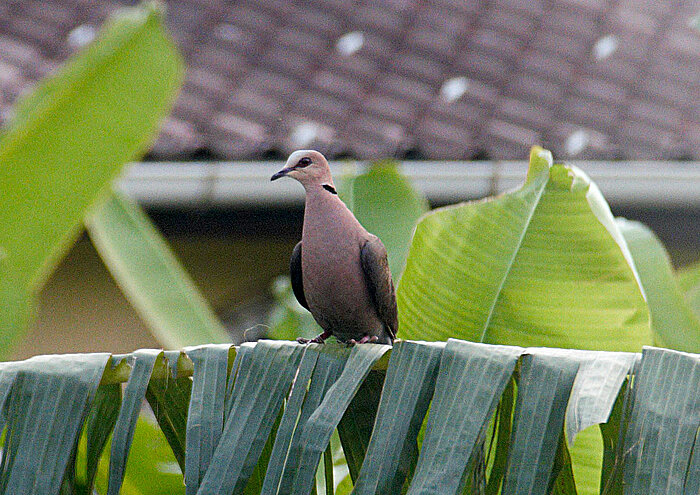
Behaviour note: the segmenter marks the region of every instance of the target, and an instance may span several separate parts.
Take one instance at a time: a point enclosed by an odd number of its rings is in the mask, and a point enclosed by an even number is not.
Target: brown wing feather
[[[293,292],[297,300],[305,309],[309,310],[308,304],[306,300],[303,288],[302,269],[301,257],[302,253],[302,243],[300,240],[296,245],[292,253],[290,261],[290,275]]]
[[[386,249],[378,237],[372,236],[361,248],[360,258],[368,290],[378,315],[391,335],[392,340],[396,338],[398,327],[398,319],[396,297],[388,262]]]

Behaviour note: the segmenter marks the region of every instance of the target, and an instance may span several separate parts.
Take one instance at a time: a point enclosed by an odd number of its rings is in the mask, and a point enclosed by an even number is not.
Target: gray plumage
[[[291,257],[290,270],[294,294],[301,305],[308,309],[324,331],[313,341],[321,342],[331,335],[344,342],[374,342],[392,344],[398,329],[398,322],[395,292],[387,260],[387,252],[380,239],[366,231],[336,194],[329,168],[324,156],[315,151],[301,150],[291,154],[284,169],[273,176],[271,181],[287,175],[299,181],[306,190],[305,212],[302,239],[296,246]]]

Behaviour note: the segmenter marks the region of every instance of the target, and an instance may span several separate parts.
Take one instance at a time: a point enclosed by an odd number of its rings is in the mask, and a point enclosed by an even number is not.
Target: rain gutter
[[[120,189],[147,207],[167,208],[239,208],[300,206],[303,202],[303,189],[293,180],[270,182],[269,177],[282,167],[284,163],[270,161],[244,162],[147,162],[137,163],[130,167],[118,183]],[[595,181],[608,201],[614,205],[623,206],[671,208],[700,208],[700,162],[638,161],[620,162],[573,161],[566,163],[579,167]],[[526,162],[512,161],[493,162],[403,161],[402,166],[403,173],[435,204],[447,204],[497,194],[515,188],[523,182],[527,168]],[[334,177],[338,178],[349,171],[362,170],[366,164],[330,163]]]

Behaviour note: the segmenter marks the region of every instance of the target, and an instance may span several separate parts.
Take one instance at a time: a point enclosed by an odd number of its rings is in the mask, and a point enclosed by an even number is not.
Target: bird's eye
[[[310,158],[308,157],[302,157],[298,162],[296,166],[301,168],[309,166],[312,163]]]

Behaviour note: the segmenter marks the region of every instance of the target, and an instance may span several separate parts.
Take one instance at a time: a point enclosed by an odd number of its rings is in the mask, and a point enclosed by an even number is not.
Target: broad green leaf
[[[539,353],[535,350],[529,350],[523,358],[513,423],[513,429],[508,464],[503,483],[502,495],[537,494],[546,495],[551,488],[558,474],[552,472],[566,415],[567,403],[580,363],[562,356],[555,356]],[[564,469],[563,463],[558,469]]]
[[[7,426],[0,475],[0,493],[18,495],[44,493],[49,494],[58,493],[65,473],[90,404],[93,399],[101,377],[109,359],[109,354],[84,354],[86,355],[39,356],[19,363],[3,363],[0,367],[0,373],[15,379],[5,407]]]
[[[662,349],[645,348],[635,382],[634,405],[625,438],[625,463],[624,470],[625,494],[638,495],[656,493],[670,494],[683,493],[687,483],[687,476],[694,478],[700,476],[700,472],[688,473],[692,458],[700,423],[700,396],[697,392],[700,385],[700,356]]]
[[[302,461],[303,445],[303,436],[304,426],[323,400],[328,391],[341,374],[349,356],[349,349],[324,345],[320,349],[316,364],[303,405],[299,414],[294,433],[290,443],[284,463],[281,467],[282,473],[278,483],[271,485],[271,488],[278,487],[276,491],[263,493],[277,493],[281,495],[293,494],[295,477]],[[274,477],[272,481],[276,481],[277,477],[276,472],[271,472]]]
[[[115,424],[110,453],[108,495],[118,495],[124,478],[129,452],[133,439],[136,424],[146,392],[147,387],[157,361],[163,358],[163,350],[145,349],[134,352],[129,358],[132,369],[124,393],[116,424]]]
[[[600,484],[603,447],[598,429],[592,427],[608,421],[621,387],[639,355],[631,353],[624,353],[543,348],[537,348],[538,353],[575,361],[580,365],[568,401],[565,426],[567,445],[571,447],[570,454],[574,462],[574,472],[579,493],[597,493]],[[557,489],[563,489],[570,466],[564,466],[564,477],[556,480]],[[566,461],[569,453],[561,451],[567,446],[560,447],[556,459]]]
[[[694,447],[688,467],[688,474],[686,479],[684,495],[691,495],[700,493],[700,449]]]
[[[331,438],[331,447],[333,452],[334,468],[334,475],[335,491],[336,495],[349,495],[353,489],[353,483],[350,475],[349,470],[339,437],[337,430]]]
[[[635,262],[648,301],[656,344],[687,352],[700,352],[700,321],[690,308],[675,278],[669,256],[658,237],[642,223],[618,218],[617,223],[629,247]]]
[[[165,378],[151,378],[146,391],[146,398],[159,426],[170,446],[183,474],[185,469],[186,435],[188,408],[192,392],[192,380],[188,377],[177,377],[177,362],[182,356],[181,351],[165,351],[165,356],[170,369],[165,372]]]
[[[212,458],[209,466],[197,494],[241,493],[245,487],[257,464],[262,451],[270,435],[273,425],[296,374],[305,347],[295,343],[275,341],[259,341],[250,355],[249,366],[244,369],[242,360],[232,393],[234,397],[221,437]]]
[[[121,404],[121,384],[110,384],[99,387],[85,426],[86,434],[86,471],[84,483],[84,495],[92,494],[98,469],[98,465],[110,435],[117,421]]]
[[[554,479],[551,493],[554,495],[577,495],[577,490],[572,469],[572,463],[567,442],[565,436],[560,435],[559,444],[556,453],[553,470]]]
[[[450,339],[443,350],[425,435],[414,476],[407,495],[425,494],[445,495],[462,493],[469,461],[477,443],[483,436],[501,395],[505,389],[523,349],[515,347],[491,346]]]
[[[566,416],[565,428],[579,493],[597,493],[601,482],[604,453],[604,446],[599,430],[594,425],[606,423],[609,419],[620,390],[626,378],[631,371],[638,356],[637,354],[599,351],[580,351],[556,351],[555,352],[569,352],[570,359],[576,359],[580,365],[569,399]]]
[[[532,349],[538,354],[576,362],[578,367],[573,387],[569,395],[566,413],[566,438],[570,444],[574,443],[577,434],[591,426],[606,423],[609,418],[623,384],[632,370],[640,355],[632,353],[593,351],[544,348]]]
[[[21,336],[31,312],[31,300],[78,233],[85,212],[98,196],[105,193],[125,163],[144,151],[153,137],[159,121],[169,110],[182,77],[182,62],[170,39],[163,31],[161,13],[152,4],[123,11],[110,20],[96,40],[67,63],[58,74],[40,85],[34,93],[16,106],[14,120],[10,122],[0,138],[0,255],[3,259],[0,267],[0,348],[6,353],[10,344]]]
[[[374,429],[361,470],[355,484],[353,495],[368,495],[379,493],[387,495],[400,493],[410,467],[411,460],[417,456],[417,437],[434,391],[438,367],[444,344],[436,344],[401,341],[393,346],[384,388],[378,410]],[[352,419],[357,422],[365,421],[363,415]]]
[[[404,267],[414,229],[419,217],[429,210],[427,201],[400,172],[396,164],[392,162],[380,162],[375,164],[366,172],[356,177],[353,182],[352,211],[365,229],[379,237],[387,249],[390,268],[396,284],[399,279]]]
[[[4,429],[7,421],[6,406],[6,402],[11,390],[17,374],[18,368],[15,363],[9,362],[11,363],[0,363],[0,433]]]
[[[628,379],[622,393],[619,394],[609,418],[607,422],[600,425],[601,436],[604,446],[604,453],[602,463],[602,473],[599,494],[604,495],[623,495],[623,484],[622,480],[624,457],[624,436],[631,410],[633,390],[632,379]]]
[[[237,377],[240,371],[248,369],[249,361],[254,350],[257,344],[256,342],[244,342],[238,348],[231,346],[229,347],[228,370],[228,380],[226,386],[226,393],[224,411],[224,419],[226,418],[231,409],[233,401],[235,397],[233,393]],[[231,364],[231,353],[236,354]]]
[[[687,302],[690,308],[694,313],[696,318],[700,319],[700,262],[695,263],[679,270],[677,274],[677,280],[685,296]]]
[[[648,310],[628,248],[600,191],[580,169],[554,163],[548,151],[536,147],[531,151],[529,171],[524,185],[519,189],[494,198],[437,209],[424,216],[417,226],[402,279],[397,292],[400,324],[399,337],[411,339],[439,341],[452,337],[485,343],[637,352],[652,341]],[[600,442],[590,442],[594,447],[581,454],[576,444],[571,452],[576,477],[590,487],[599,487],[601,449]],[[583,437],[596,433],[587,431],[580,434],[578,441],[588,443]],[[580,490],[586,495],[595,491]]]
[[[515,378],[511,378],[502,396],[498,407],[495,426],[496,426],[496,434],[495,439],[496,443],[493,457],[493,461],[485,490],[485,495],[499,495],[500,489],[507,465],[512,429],[512,422],[514,410]],[[494,448],[492,443],[491,448]]]
[[[363,382],[343,415],[337,429],[342,448],[347,464],[350,476],[353,481],[357,479],[364,460],[373,429],[385,378],[385,372],[377,370],[371,372]]]
[[[676,276],[679,285],[684,292],[687,292],[700,284],[700,261],[699,261],[683,267],[677,270]]]
[[[109,198],[86,217],[86,225],[92,241],[108,268],[126,296],[148,326],[158,341],[171,348],[179,348],[189,345],[230,342],[230,337],[191,279],[182,267],[157,229],[138,205],[123,194],[113,192]]]
[[[266,474],[261,491],[261,495],[274,495],[278,492],[284,467],[287,461],[293,434],[299,418],[311,377],[320,354],[315,349],[309,348],[304,352],[293,387],[282,416],[270,457]]]
[[[225,415],[225,403],[227,387],[228,367],[231,349],[231,345],[209,345],[184,349],[194,364],[192,391],[188,412],[186,440],[185,479],[188,495],[197,493],[201,482],[208,469],[223,430]]]
[[[269,465],[270,459],[283,413],[284,411],[280,410],[272,427],[272,430],[262,451],[254,470],[250,477],[244,490],[243,495],[260,495]]]
[[[521,189],[494,198],[438,209],[426,215],[418,224],[398,293],[400,336],[413,339],[440,340],[452,337],[487,343],[609,350],[639,351],[643,345],[651,342],[648,311],[626,246],[607,205],[594,184],[577,168],[553,164],[550,152],[534,147],[527,179]]]
[[[328,391],[323,400],[303,426],[301,440],[302,452],[300,465],[294,476],[293,493],[298,494],[308,493],[312,488],[315,472],[321,457],[330,442],[331,436],[341,419],[343,414],[372,367],[390,347],[376,344],[354,345],[341,375]]]
[[[185,495],[185,490],[182,474],[167,442],[156,423],[147,417],[141,416],[137,421],[135,428],[125,475],[119,495]],[[107,483],[108,475],[106,458],[99,464],[96,486],[96,493],[103,495],[107,492]]]
[[[334,495],[334,469],[332,449],[331,443],[329,443],[323,455],[324,467],[324,473],[325,491],[326,495]]]

